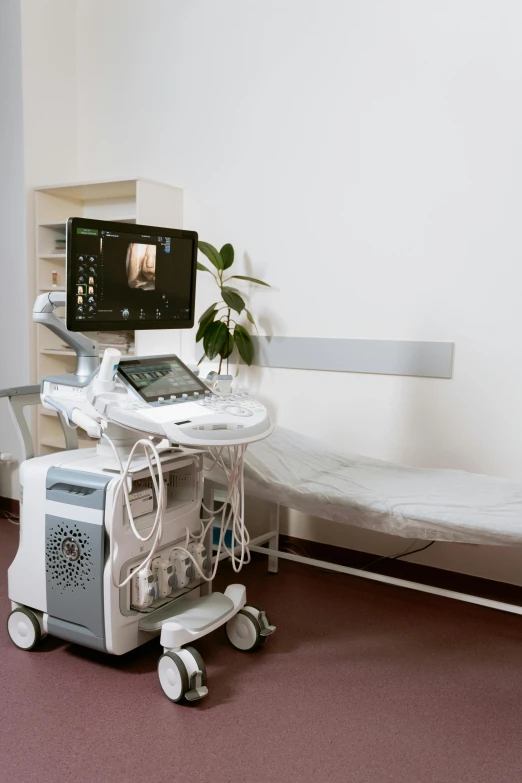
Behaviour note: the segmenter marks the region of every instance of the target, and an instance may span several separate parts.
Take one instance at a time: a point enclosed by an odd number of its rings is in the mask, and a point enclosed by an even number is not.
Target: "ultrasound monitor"
[[[86,331],[140,329],[192,328],[194,320],[197,244],[198,236],[196,232],[82,218],[69,218],[67,226],[67,295],[66,324],[69,331]]]

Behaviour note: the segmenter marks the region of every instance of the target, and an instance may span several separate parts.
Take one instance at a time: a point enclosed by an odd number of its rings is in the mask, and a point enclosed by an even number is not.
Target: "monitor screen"
[[[191,328],[194,322],[197,240],[197,232],[71,217],[67,224],[67,328],[72,331],[175,328]]]
[[[187,397],[193,397],[195,393],[202,398],[208,390],[207,386],[194,375],[175,355],[140,358],[125,359],[119,362],[118,372],[123,379],[128,384],[147,402],[155,402],[161,397],[166,400],[173,399],[183,399],[183,395]]]

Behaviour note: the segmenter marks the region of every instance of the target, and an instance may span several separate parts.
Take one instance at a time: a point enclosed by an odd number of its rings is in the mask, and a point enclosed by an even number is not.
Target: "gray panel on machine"
[[[84,626],[94,637],[103,640],[104,635],[103,586],[103,572],[105,560],[104,526],[45,514],[46,534],[47,608],[49,616],[80,626]],[[81,642],[90,646],[87,638]]]
[[[104,510],[105,498],[106,485],[111,481],[111,477],[54,467],[48,471],[46,479],[46,498],[58,502],[101,510]]]
[[[47,622],[48,632],[52,635],[69,642],[76,643],[96,650],[105,651],[106,647],[104,638],[97,637],[88,629],[83,626],[49,616]]]

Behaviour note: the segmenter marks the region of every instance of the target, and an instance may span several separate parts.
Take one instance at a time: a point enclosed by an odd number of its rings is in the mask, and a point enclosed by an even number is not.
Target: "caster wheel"
[[[10,613],[8,617],[7,624],[8,633],[13,643],[19,648],[25,650],[32,650],[39,642],[42,636],[40,625],[36,616],[31,610],[23,608],[17,608]]]
[[[180,703],[184,698],[185,694],[189,689],[189,682],[188,673],[184,663],[177,653],[167,652],[160,657],[158,664],[158,675],[161,687],[166,696],[175,703]]]
[[[251,612],[257,619],[259,614],[260,614],[264,611],[261,606],[252,604],[248,604],[250,605],[245,605],[244,609]],[[264,645],[268,637],[266,634],[261,636],[260,645]],[[265,617],[268,625],[272,625],[271,624],[270,618],[265,611]],[[262,625],[259,621],[258,619],[259,624]]]
[[[261,635],[261,626],[257,619],[258,610],[245,605],[245,607],[238,612],[225,625],[226,634],[231,644],[237,649],[243,651],[254,651],[264,644],[266,637]]]
[[[199,652],[190,646],[176,652],[167,651],[160,658],[158,664],[158,675],[161,687],[166,696],[175,703],[198,701],[209,693],[206,684],[207,676],[204,662]]]

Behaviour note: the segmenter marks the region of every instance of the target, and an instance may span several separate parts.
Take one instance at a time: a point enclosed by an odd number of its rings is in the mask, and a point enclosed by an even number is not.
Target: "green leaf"
[[[214,246],[209,243],[198,241],[198,248],[209,260],[218,270],[223,270],[224,268],[223,260],[220,254]]]
[[[207,317],[202,320],[198,329],[196,337],[196,342],[198,342],[202,339],[207,328],[214,320],[217,310],[212,310],[207,316]]]
[[[234,259],[234,251],[233,247],[229,242],[222,247],[220,251],[220,255],[223,261],[224,269],[228,269],[233,263]]]
[[[197,269],[200,271],[204,271],[208,272],[212,274],[211,270],[210,270],[198,261],[197,262]]]
[[[215,321],[208,326],[203,337],[203,346],[206,356],[211,360],[215,358],[221,351],[227,339],[228,331],[226,325],[220,321]]]
[[[244,362],[248,365],[251,365],[254,357],[254,346],[251,337],[244,327],[236,324],[234,331],[234,341],[237,347],[239,353]]]
[[[233,275],[230,279],[234,278],[248,281],[252,282],[256,284],[262,285],[267,287],[271,287],[270,285],[258,279],[247,276],[239,275]]]
[[[223,359],[227,359],[232,353],[234,349],[234,339],[233,334],[229,332],[228,334],[228,338],[225,342],[224,346],[220,353]]]
[[[245,307],[245,303],[243,299],[237,292],[232,289],[228,287],[222,287],[221,292],[223,299],[227,305],[229,307],[240,314]]]
[[[216,302],[209,306],[201,316],[199,319],[199,323],[200,323],[208,316],[210,312],[216,308],[218,303]]]
[[[252,315],[249,310],[245,308],[245,313],[249,322],[255,326],[256,326],[254,319]]]

